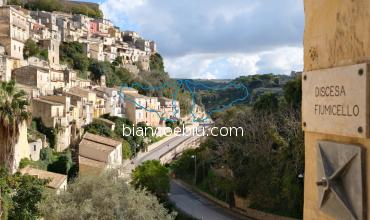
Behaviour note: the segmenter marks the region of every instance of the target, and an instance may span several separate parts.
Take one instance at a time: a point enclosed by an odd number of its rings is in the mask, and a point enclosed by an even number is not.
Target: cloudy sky
[[[303,65],[303,48],[302,44],[304,20],[303,5],[303,0],[156,0],[104,0],[99,2],[106,18],[110,19],[123,30],[133,30],[139,32],[144,38],[156,40],[159,52],[165,59],[166,69],[172,77],[181,78],[214,78],[229,79],[244,75],[262,73],[290,74],[291,70],[301,70]]]

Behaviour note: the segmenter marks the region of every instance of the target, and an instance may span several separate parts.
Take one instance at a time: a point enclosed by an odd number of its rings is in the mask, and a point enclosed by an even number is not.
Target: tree
[[[253,109],[257,111],[264,112],[273,113],[271,112],[276,112],[278,111],[279,103],[278,97],[276,94],[272,93],[268,93],[261,95],[253,105]]]
[[[46,199],[39,205],[42,215],[47,219],[71,220],[88,219],[129,219],[136,220],[159,219],[167,220],[174,219],[175,213],[168,214],[168,211],[160,204],[156,198],[145,191],[140,189],[136,190],[131,186],[115,172],[107,172],[97,176],[88,176],[76,178],[76,181],[69,185],[68,190],[59,195],[53,194],[48,195]]]
[[[65,42],[60,45],[60,57],[61,61],[67,63],[67,64],[75,69],[79,70],[80,72],[85,73],[89,66],[89,60],[85,54],[84,53],[83,45],[81,43],[77,42],[73,42],[67,43]]]
[[[1,82],[0,87],[0,147],[0,164],[2,164],[9,168],[12,172],[14,164],[13,165],[14,157],[15,145],[18,140],[20,132],[20,128],[21,124],[25,122],[29,118],[30,114],[27,110],[28,102],[26,98],[26,93],[22,90],[18,91],[15,86],[15,81],[11,81],[7,82]]]
[[[30,57],[38,55],[40,53],[39,48],[36,43],[32,39],[28,39],[25,43],[25,45],[23,51],[23,55],[25,59],[29,58]]]
[[[170,181],[168,169],[162,165],[160,163],[158,160],[149,160],[151,161],[146,161],[135,169],[132,174],[133,184],[136,188],[145,188],[156,195],[160,198],[164,198],[169,191],[170,185]]]
[[[21,0],[8,0],[7,3],[7,5],[16,5],[23,6],[23,4]]]
[[[71,153],[72,152],[68,151],[57,156],[56,160],[51,163],[47,166],[47,170],[51,172],[58,173],[62,174],[67,175],[73,164],[72,159]]]
[[[157,70],[155,71],[165,72],[164,69],[164,64],[162,56],[158,53],[157,53],[150,55],[150,68],[152,71]]]
[[[40,58],[44,60],[48,60],[48,51],[49,50],[40,48],[40,46],[35,42],[31,39],[28,39],[25,43],[25,45],[23,51],[23,55],[25,59],[29,59],[27,58],[34,56]]]
[[[93,121],[95,122],[93,122],[89,124],[85,127],[85,132],[89,132],[90,133],[107,137],[113,137],[113,133],[109,127],[101,123],[97,122]]]
[[[128,143],[125,139],[122,143],[122,155],[123,159],[130,159],[132,155],[132,153],[131,148],[129,142]]]
[[[288,81],[284,87],[284,96],[288,104],[292,106],[293,107],[298,108],[301,106],[302,96],[302,81],[300,77],[293,80]]]
[[[26,219],[35,220],[41,217],[37,207],[37,204],[44,198],[43,193],[48,180],[41,180],[36,177],[27,175],[22,175],[18,173],[11,175],[4,169],[0,169],[0,188],[2,193],[1,197],[3,212],[3,219],[8,219],[21,220]]]
[[[100,80],[100,78],[102,75],[106,75],[110,73],[113,73],[113,71],[110,63],[106,61],[94,61],[90,64],[89,69],[90,70],[92,75],[91,75],[93,80]]]

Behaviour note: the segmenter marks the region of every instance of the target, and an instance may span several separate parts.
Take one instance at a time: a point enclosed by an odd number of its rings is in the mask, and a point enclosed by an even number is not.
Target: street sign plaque
[[[302,98],[302,123],[304,131],[331,134],[350,137],[365,138],[369,137],[369,108],[367,102],[369,95],[369,77],[368,64],[359,64],[350,66],[314,71],[304,72],[302,76],[302,94],[304,94]]]

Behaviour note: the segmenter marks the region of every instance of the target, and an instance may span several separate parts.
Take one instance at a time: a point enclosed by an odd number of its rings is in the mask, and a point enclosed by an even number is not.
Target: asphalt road
[[[165,153],[169,150],[175,147],[181,143],[182,142],[192,137],[190,136],[176,136],[174,137],[160,145],[156,148],[148,152],[141,155],[140,155],[134,159],[134,163],[135,165],[139,165],[143,162],[149,160],[158,160],[161,155]]]
[[[250,219],[239,215],[221,207],[217,205],[200,195],[186,188],[174,181],[171,181],[171,186],[170,193],[169,197],[171,201],[175,203],[178,208],[184,212],[198,219],[205,220],[252,220]]]
[[[196,218],[203,220],[238,220],[245,219],[250,220],[248,218],[235,214],[228,210],[216,205],[212,202],[190,190],[180,185],[173,181],[171,181],[171,185],[170,192],[169,196],[171,201],[173,201],[179,209],[188,214]],[[175,147],[187,139],[191,138],[191,136],[175,136],[167,141],[160,145],[156,148],[148,152],[139,155],[133,160],[134,164],[128,164],[125,169],[127,174],[132,172],[131,171],[134,167],[139,165],[145,161],[150,160],[158,160],[161,155],[167,151]]]

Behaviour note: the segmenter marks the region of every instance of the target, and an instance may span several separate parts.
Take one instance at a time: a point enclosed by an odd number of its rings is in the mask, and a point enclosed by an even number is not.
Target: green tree
[[[165,72],[164,69],[164,64],[162,56],[158,53],[154,53],[156,54],[152,54],[150,58],[150,68],[152,71],[156,71]]]
[[[132,152],[129,142],[125,140],[123,140],[122,145],[122,155],[123,159],[127,159],[126,160],[131,158],[132,154]]]
[[[293,80],[288,81],[284,87],[284,96],[287,103],[293,107],[298,108],[301,106],[302,96],[302,81],[300,77]]]
[[[253,105],[253,109],[257,111],[264,112],[273,113],[271,112],[276,112],[278,111],[279,103],[278,97],[276,94],[272,93],[268,93],[261,95]]]
[[[2,199],[3,215],[3,219],[8,219],[21,220],[26,219],[35,220],[41,217],[37,207],[38,203],[44,198],[43,192],[48,181],[39,179],[37,177],[26,175],[22,175],[18,173],[11,175],[4,169],[0,169],[0,187],[2,194],[1,201]]]
[[[28,39],[25,43],[23,51],[23,55],[25,59],[26,59],[33,56],[38,56],[40,52],[39,47],[32,39]]]
[[[67,43],[65,42],[60,45],[60,58],[61,62],[67,63],[67,64],[75,69],[79,70],[80,72],[85,73],[89,66],[90,61],[84,53],[84,49],[82,44],[78,42],[73,42]]]
[[[67,191],[63,192],[59,195],[53,194],[48,195],[46,199],[40,205],[41,212],[46,219],[74,220],[83,219],[132,219],[139,220],[156,219],[167,220],[174,219],[175,213],[168,214],[168,212],[158,201],[155,197],[143,190],[136,190],[126,182],[126,180],[120,177],[114,172],[103,173],[99,176],[91,176],[79,177],[69,186]]]
[[[123,83],[127,83],[125,84],[131,83],[134,79],[134,78],[133,74],[128,71],[127,69],[123,68],[118,68],[115,72],[115,73],[119,79],[120,81],[120,86]]]
[[[8,0],[7,3],[7,5],[16,5],[23,6],[23,4],[21,0]]]
[[[48,165],[47,170],[51,172],[58,173],[66,175],[68,175],[69,171],[73,165],[71,153],[72,152],[68,151],[57,156],[55,160],[53,162]]]
[[[111,77],[117,77],[114,73],[112,67],[110,63],[106,61],[102,62],[103,61],[94,61],[90,64],[89,69],[91,72],[91,76],[92,80],[99,81],[101,76],[104,75],[107,77],[107,84]]]
[[[109,127],[101,123],[97,122],[93,121],[95,122],[93,122],[89,124],[85,127],[85,132],[89,132],[90,133],[107,137],[112,137],[114,136],[113,133]]]
[[[61,1],[55,0],[32,0],[34,1],[29,1],[25,4],[25,8],[30,9],[35,11],[37,10],[50,11],[48,12],[56,11],[60,11],[63,9],[63,5]]]
[[[133,185],[137,188],[145,188],[156,195],[160,198],[164,198],[169,191],[170,187],[170,183],[169,172],[167,168],[160,164],[159,160],[153,160],[149,161],[146,161],[141,165],[136,168],[135,169],[132,174],[132,181]]]
[[[0,147],[0,164],[4,165],[9,168],[9,171],[13,169],[14,154],[14,150],[15,145],[18,140],[20,132],[19,128],[21,124],[25,122],[31,116],[27,110],[28,102],[26,98],[26,93],[22,90],[18,91],[15,86],[15,81],[11,81],[9,82],[1,82],[0,87]]]

